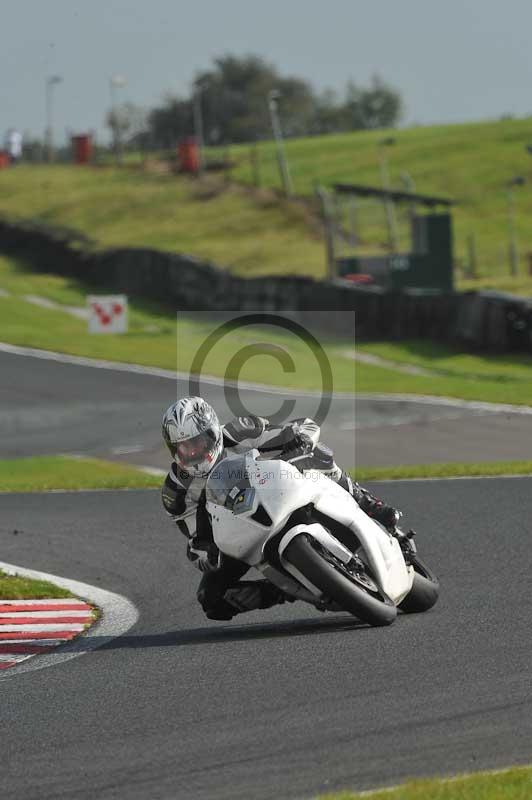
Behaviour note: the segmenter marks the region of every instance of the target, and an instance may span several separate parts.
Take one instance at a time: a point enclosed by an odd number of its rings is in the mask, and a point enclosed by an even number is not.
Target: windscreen
[[[246,467],[246,456],[236,456],[223,459],[212,471],[207,482],[206,493],[207,501],[236,511],[235,505],[242,507],[242,503],[249,504],[251,493],[253,492]]]

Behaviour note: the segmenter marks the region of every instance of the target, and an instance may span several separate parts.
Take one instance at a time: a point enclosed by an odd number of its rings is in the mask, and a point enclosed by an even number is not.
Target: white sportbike
[[[439,586],[437,579],[420,560],[410,532],[406,534],[398,529],[392,534],[366,515],[347,491],[319,471],[311,470],[301,473],[293,464],[279,459],[265,460],[256,449],[243,455],[224,458],[212,471],[206,487],[207,509],[211,515],[214,541],[221,552],[256,568],[267,579],[293,598],[305,601],[324,611],[346,611],[374,626],[391,624],[396,617],[398,608],[407,613],[426,611],[438,600]]]

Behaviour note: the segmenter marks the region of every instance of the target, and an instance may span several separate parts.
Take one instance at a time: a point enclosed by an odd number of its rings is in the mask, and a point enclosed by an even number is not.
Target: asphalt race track
[[[228,624],[205,621],[195,601],[196,571],[184,560],[184,545],[160,509],[157,491],[0,496],[2,556],[8,561],[79,579],[127,595],[139,608],[140,620],[130,632],[106,647],[54,667],[0,680],[0,728],[2,735],[2,797],[32,800],[135,798],[146,800],[182,798],[302,798],[339,787],[364,788],[398,781],[411,775],[446,774],[529,761],[532,753],[532,703],[530,689],[530,521],[532,517],[532,479],[509,479],[395,484],[379,488],[391,501],[408,510],[410,522],[419,527],[423,555],[438,571],[444,587],[440,603],[427,615],[400,616],[391,628],[369,629],[342,615],[322,615],[298,604],[250,614]]]
[[[394,783],[413,775],[446,774],[530,762],[532,754],[532,704],[530,688],[530,550],[532,510],[532,478],[394,483],[375,487],[378,493],[407,512],[407,521],[419,530],[420,551],[442,580],[442,601],[427,615],[400,616],[390,629],[369,629],[345,615],[323,615],[299,603],[246,615],[226,624],[206,621],[194,597],[199,574],[184,558],[184,542],[162,511],[158,491],[0,495],[0,536],[2,560],[87,582],[127,596],[140,610],[139,622],[126,635],[97,650],[52,668],[0,678],[0,729],[2,737],[1,797],[31,800],[134,798],[138,800],[304,798],[340,787],[366,788]],[[0,456],[60,452],[87,453],[164,466],[167,459],[158,441],[161,410],[187,386],[152,376],[70,365],[0,353]],[[529,457],[531,416],[473,411],[468,408],[369,399],[356,403],[356,432],[351,399],[335,399],[323,431],[343,464],[353,464],[354,435],[358,462],[415,461],[484,457]],[[224,411],[222,389],[210,385],[208,398]],[[301,398],[295,413],[313,413],[315,398]],[[258,392],[241,393],[251,404],[265,401]],[[272,409],[279,406],[280,395],[271,395]]]
[[[190,394],[187,381],[128,372],[86,367],[0,352],[0,458],[60,452],[93,455],[163,468],[168,467],[168,457],[160,438],[160,421],[163,412],[176,397]],[[345,397],[335,397],[322,428],[322,438],[334,449],[338,462],[345,466],[429,462],[527,459],[531,457],[532,414],[480,410],[468,404],[456,405],[435,401],[424,403],[414,400],[387,398]],[[267,416],[278,410],[284,398],[278,393],[242,390],[242,401],[249,411]],[[216,408],[222,421],[233,417],[221,386],[203,382],[202,393]],[[315,416],[320,398],[303,396],[296,398],[291,416]]]

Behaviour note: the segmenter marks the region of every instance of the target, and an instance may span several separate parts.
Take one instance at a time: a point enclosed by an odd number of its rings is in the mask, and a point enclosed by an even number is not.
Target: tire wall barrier
[[[438,293],[412,289],[394,293],[378,287],[360,287],[293,276],[271,276],[247,279],[232,275],[229,271],[185,255],[149,249],[134,248],[98,249],[86,237],[71,231],[28,222],[13,222],[0,219],[0,252],[22,258],[36,270],[75,278],[96,288],[124,293],[134,297],[158,301],[174,309],[194,311],[226,311],[291,312],[302,325],[307,321],[333,335],[352,336],[351,317],[334,312],[355,311],[356,335],[369,339],[405,339],[424,338],[493,352],[532,351],[532,299],[492,292]]]

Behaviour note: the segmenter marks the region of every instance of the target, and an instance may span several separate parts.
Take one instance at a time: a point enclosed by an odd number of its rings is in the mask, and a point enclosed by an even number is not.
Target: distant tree
[[[330,89],[327,89],[315,98],[313,118],[309,132],[313,134],[326,134],[336,132],[347,129],[344,110],[340,103],[336,92]]]
[[[279,103],[279,109],[282,121],[283,133],[287,136],[301,136],[309,133],[316,113],[316,95],[308,82],[295,78],[283,78],[278,81],[275,87],[280,92]],[[269,119],[265,135],[271,135]]]
[[[147,130],[147,116],[145,110],[129,102],[117,106],[116,108],[108,112],[106,119],[106,124],[111,129],[114,140],[118,134],[123,144],[127,145],[128,143],[137,141]]]
[[[168,149],[174,147],[180,139],[193,133],[193,112],[191,100],[167,95],[164,104],[151,110],[148,115],[147,120],[150,142],[155,147]]]
[[[363,109],[363,100],[365,91],[352,81],[349,81],[346,88],[345,96],[345,100],[342,106],[340,115],[342,127],[346,130],[360,130],[367,127]]]
[[[33,136],[26,132],[23,137],[23,160],[30,162],[39,162],[45,159],[45,144],[40,138]]]
[[[242,57],[226,55],[214,60],[214,69],[197,74],[194,84],[194,92],[200,94],[207,142],[215,143],[220,141],[229,142],[248,141],[269,136],[271,132],[268,108],[268,94],[273,88],[280,92],[280,108],[286,135],[299,135],[306,133],[313,114],[314,96],[311,86],[306,81],[291,77],[282,77],[275,68],[259,57],[251,55]]]
[[[399,122],[402,111],[402,100],[400,94],[378,76],[374,76],[369,87],[361,87],[352,81],[348,82],[346,89],[345,100],[342,109],[342,123],[346,130],[357,130],[393,127]]]
[[[271,137],[271,124],[268,107],[268,93],[275,88],[279,93],[279,108],[283,131],[286,136],[293,136],[393,126],[400,118],[402,103],[400,94],[376,75],[368,88],[350,82],[346,89],[345,98],[341,100],[330,90],[317,94],[308,81],[294,77],[281,75],[274,65],[255,55],[237,56],[227,54],[214,59],[212,68],[196,73],[190,98],[167,96],[163,104],[151,110],[148,116],[148,125],[151,143],[158,147],[172,147],[181,137],[194,133],[194,106],[197,102],[201,107],[204,137],[207,144],[238,143]]]
[[[402,100],[400,94],[378,76],[375,75],[369,88],[362,90],[360,96],[360,104],[362,127],[366,129],[386,128],[395,126],[400,119],[402,112]]]

